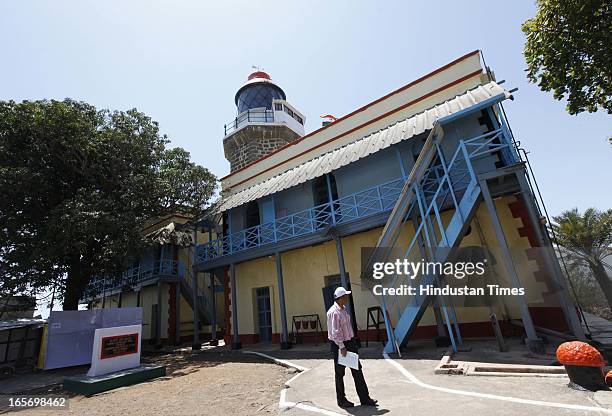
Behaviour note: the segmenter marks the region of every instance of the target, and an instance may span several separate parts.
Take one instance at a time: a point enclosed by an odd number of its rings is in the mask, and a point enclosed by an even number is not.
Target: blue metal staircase
[[[417,261],[424,258],[428,261],[446,262],[452,250],[459,245],[482,197],[482,191],[478,175],[498,162],[506,166],[519,162],[518,154],[507,132],[503,127],[469,140],[459,140],[458,145],[447,162],[448,151],[443,151],[442,145],[443,129],[439,122],[430,133],[381,235],[375,253],[370,259],[370,265],[374,261],[386,261],[398,243],[401,232],[412,225],[414,229],[414,234],[406,250],[402,249],[403,257]],[[407,305],[400,305],[397,295],[390,300],[385,296],[380,297],[389,338],[384,350],[389,353],[397,350],[417,326],[426,309],[432,301],[431,296],[418,295],[418,290]],[[444,298],[439,300],[453,346],[456,350],[456,337],[461,343],[461,339],[454,309]],[[439,285],[441,277],[434,274],[421,276],[419,285]],[[395,287],[399,284],[414,284],[409,278],[397,275],[388,287]],[[399,318],[393,327],[389,312],[398,309]],[[453,215],[440,215],[446,210]]]
[[[193,277],[191,274],[187,273],[184,278],[179,280],[180,293],[185,299],[191,308],[196,308],[199,316],[200,323],[204,325],[209,325],[211,321],[211,313],[209,298],[206,288],[198,284],[197,291],[197,295],[194,302],[193,289]]]

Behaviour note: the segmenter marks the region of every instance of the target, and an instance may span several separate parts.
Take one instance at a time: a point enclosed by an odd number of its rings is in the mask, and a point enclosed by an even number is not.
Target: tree
[[[209,170],[190,161],[190,153],[181,148],[174,148],[164,153],[160,162],[160,170],[161,202],[165,210],[169,212],[176,211],[181,211],[197,219],[202,215],[216,189],[216,178]]]
[[[606,0],[537,0],[538,11],[535,17],[526,21],[521,27],[526,37],[524,52],[527,63],[527,76],[530,82],[537,83],[543,91],[552,91],[555,99],[560,100],[566,97],[568,102],[566,109],[571,115],[585,111],[594,112],[601,108],[612,114],[612,36],[612,3]]]
[[[612,255],[612,210],[600,212],[593,208],[589,208],[581,215],[576,207],[555,217],[552,227],[557,237],[557,242],[568,251],[577,265],[587,267],[591,272],[605,296],[608,305],[612,310],[612,282],[607,272],[608,266],[604,259]]]
[[[70,100],[58,101],[0,102],[0,228],[0,292],[37,291],[53,286],[63,293],[63,309],[75,309],[92,275],[118,274],[143,246],[142,227],[147,219],[173,211],[180,204],[183,209],[201,213],[216,190],[216,178],[208,170],[189,161],[189,154],[181,149],[166,150],[167,137],[160,135],[157,123],[135,109],[124,112],[97,109],[89,104]]]

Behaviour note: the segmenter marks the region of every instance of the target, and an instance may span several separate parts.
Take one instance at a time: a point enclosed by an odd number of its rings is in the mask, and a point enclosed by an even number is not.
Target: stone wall
[[[226,137],[223,141],[225,157],[230,163],[231,173],[246,166],[279,148],[299,138],[298,134],[286,126],[282,125],[249,125]]]

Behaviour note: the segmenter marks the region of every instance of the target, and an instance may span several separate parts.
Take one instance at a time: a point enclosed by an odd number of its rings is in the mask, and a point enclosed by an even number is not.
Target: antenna
[[[251,68],[256,71],[263,71],[264,69],[258,65],[252,65]]]

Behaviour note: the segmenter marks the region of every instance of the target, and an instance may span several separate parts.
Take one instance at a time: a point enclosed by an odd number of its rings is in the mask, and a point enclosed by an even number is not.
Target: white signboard
[[[141,339],[142,325],[131,325],[118,327],[102,328],[95,330],[91,366],[87,374],[89,376],[96,376],[140,366],[141,344]]]

